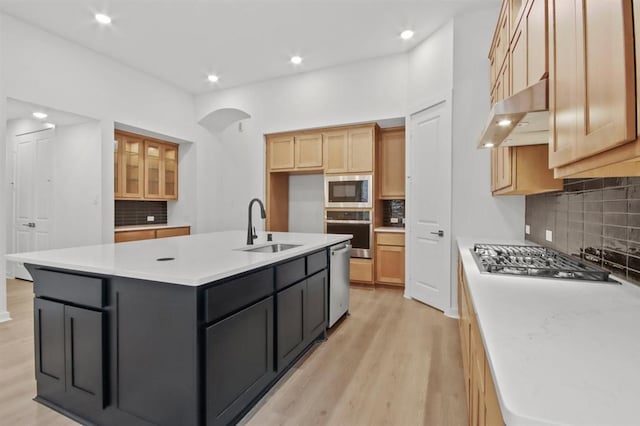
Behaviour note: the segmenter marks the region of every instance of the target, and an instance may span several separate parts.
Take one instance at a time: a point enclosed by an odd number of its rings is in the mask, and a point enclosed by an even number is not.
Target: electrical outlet
[[[153,222],[155,221],[155,217],[153,216],[147,216],[147,222]]]
[[[530,235],[530,225],[526,224],[525,227],[525,233],[526,235]]]
[[[396,224],[400,222],[399,221],[398,218],[391,218],[390,221],[390,223]]]
[[[551,242],[553,241],[552,236],[552,231],[550,230],[546,230],[545,235],[545,237],[546,241]]]
[[[402,224],[405,224],[405,218],[402,218]]]

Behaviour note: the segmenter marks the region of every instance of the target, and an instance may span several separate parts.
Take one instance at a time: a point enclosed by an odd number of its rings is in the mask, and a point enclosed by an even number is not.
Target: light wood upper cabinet
[[[395,129],[385,129],[381,130],[378,153],[379,163],[379,176],[378,180],[379,184],[379,199],[405,199],[405,129],[403,127]]]
[[[288,136],[279,136],[268,138],[268,148],[269,168],[272,170],[280,170],[293,169],[295,166],[295,161],[294,157],[295,153],[295,137],[290,135]]]
[[[326,163],[325,172],[329,174],[344,173],[348,172],[348,157],[349,153],[348,144],[348,133],[345,129],[341,131],[329,132],[324,134],[324,147]]]
[[[348,143],[349,147],[348,164],[348,172],[365,172],[370,173],[373,171],[374,153],[374,127],[366,127],[368,128],[350,129],[348,132]]]
[[[634,61],[633,15],[630,1],[549,0],[549,99],[550,125],[549,166],[554,167],[563,166],[616,147],[636,139],[636,95]]]
[[[530,146],[500,147],[492,149],[492,161],[491,165],[492,181],[492,191],[494,195],[527,195],[561,190],[563,186],[563,179],[554,179],[553,170],[548,169],[548,145],[528,145]]]
[[[511,71],[512,95],[534,84],[547,75],[547,29],[546,0],[529,0],[524,8],[521,19],[515,30],[511,44]]]
[[[310,135],[295,136],[295,168],[323,168],[323,141],[322,134],[312,134]]]
[[[119,154],[116,167],[121,168],[115,172],[119,175],[119,192],[116,186],[115,192],[122,198],[135,199],[139,199],[143,198],[144,192],[144,164],[143,160],[144,156],[144,143],[142,139],[127,135],[121,134],[116,136],[118,143]]]
[[[154,140],[147,140],[142,137],[125,132],[117,131],[115,135],[117,146],[114,156],[114,194],[116,199],[163,200],[176,200],[178,196],[178,145]]]

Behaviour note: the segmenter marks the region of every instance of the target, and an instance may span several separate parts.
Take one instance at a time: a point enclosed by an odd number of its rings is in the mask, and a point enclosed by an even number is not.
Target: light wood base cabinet
[[[531,145],[529,146],[505,147],[493,148],[492,153],[492,190],[494,195],[525,195],[562,190],[563,186],[563,179],[554,179],[553,171],[548,168],[548,145]]]
[[[458,287],[459,329],[461,342],[462,362],[464,374],[470,426],[501,426],[505,424],[501,412],[493,380],[483,344],[475,313],[472,306],[465,279],[464,269],[460,260],[458,266]]]
[[[373,263],[371,259],[350,258],[350,281],[360,283],[373,284]]]
[[[375,265],[376,273],[376,283],[404,287],[405,279],[405,233],[386,233],[378,232],[376,235]]]
[[[160,238],[172,237],[177,236],[190,235],[190,226],[178,227],[154,229],[123,231],[115,232],[114,239],[115,243],[135,241]]]

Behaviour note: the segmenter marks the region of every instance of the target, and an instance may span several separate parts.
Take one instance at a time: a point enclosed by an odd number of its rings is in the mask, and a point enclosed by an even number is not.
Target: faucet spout
[[[257,236],[254,231],[252,220],[252,208],[254,203],[256,202],[259,204],[261,217],[262,219],[266,219],[266,214],[264,206],[262,202],[259,198],[254,198],[249,202],[248,211],[248,217],[247,240],[247,245],[253,245],[253,241]]]

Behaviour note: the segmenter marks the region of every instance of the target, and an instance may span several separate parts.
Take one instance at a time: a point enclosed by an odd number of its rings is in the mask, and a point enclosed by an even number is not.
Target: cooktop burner
[[[503,274],[532,276],[550,278],[557,278],[618,283],[609,277],[610,273],[585,263],[578,259],[548,248],[538,246],[483,244],[475,244],[472,252],[481,272]]]

